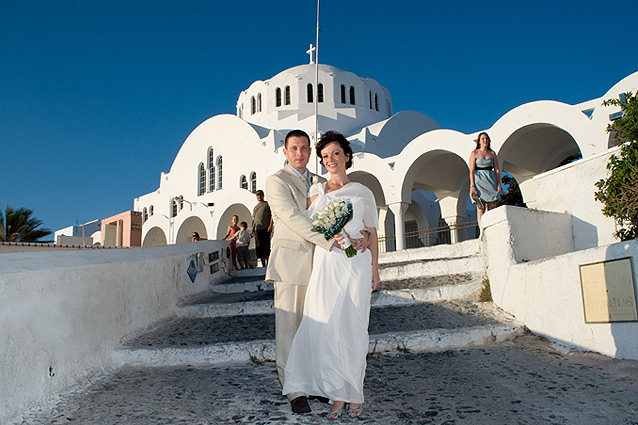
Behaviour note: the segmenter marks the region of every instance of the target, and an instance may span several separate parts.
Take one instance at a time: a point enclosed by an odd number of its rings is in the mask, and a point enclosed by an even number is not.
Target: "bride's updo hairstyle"
[[[323,161],[322,157],[321,152],[329,143],[335,142],[339,144],[343,150],[347,158],[346,169],[350,168],[353,164],[353,152],[349,142],[342,134],[335,131],[328,131],[322,135],[315,147],[317,156],[320,158],[320,163],[323,167]]]

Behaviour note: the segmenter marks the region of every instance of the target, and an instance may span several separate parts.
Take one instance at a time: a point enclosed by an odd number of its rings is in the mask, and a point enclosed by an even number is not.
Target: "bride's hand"
[[[347,236],[350,241],[351,245],[358,251],[364,253],[368,247],[368,239],[369,235],[367,231],[362,233],[365,235],[360,238],[353,238],[347,233],[345,229],[341,231]],[[336,234],[335,238],[338,242],[341,249],[344,249],[344,244],[345,238],[340,234]]]
[[[378,268],[373,266],[372,275],[372,289],[373,291],[377,289],[379,285],[380,281],[380,278]]]

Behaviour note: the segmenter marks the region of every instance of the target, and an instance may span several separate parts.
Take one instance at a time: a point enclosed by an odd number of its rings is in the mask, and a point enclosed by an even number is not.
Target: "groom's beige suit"
[[[279,378],[282,385],[284,381],[284,372],[292,341],[303,315],[303,308],[307,286],[312,270],[312,262],[315,245],[327,250],[331,248],[333,241],[327,241],[321,233],[311,231],[311,219],[305,215],[308,191],[306,183],[287,165],[266,180],[266,195],[272,212],[274,227],[271,243],[271,252],[266,273],[266,280],[274,282],[274,298],[276,326],[276,361]],[[316,175],[309,173],[312,183],[326,180]],[[302,394],[289,394],[288,398],[292,400]]]

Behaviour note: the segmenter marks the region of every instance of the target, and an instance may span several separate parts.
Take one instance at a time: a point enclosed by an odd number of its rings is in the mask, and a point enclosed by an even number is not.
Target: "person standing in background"
[[[240,224],[240,229],[235,235],[237,250],[237,259],[242,270],[248,268],[250,260],[249,249],[248,249],[251,237],[247,230],[247,222],[243,221]]]
[[[256,257],[260,259],[263,267],[267,267],[270,254],[270,236],[273,226],[273,221],[269,204],[264,199],[264,193],[261,189],[256,191],[257,204],[253,210],[253,221],[250,236],[255,238]]]
[[[240,229],[238,226],[239,218],[237,215],[233,215],[231,219],[231,224],[228,228],[227,234],[225,235],[224,240],[230,241],[231,254],[232,258],[232,262],[235,270],[239,270],[240,268],[237,263],[237,251],[235,235]]]
[[[481,132],[476,141],[476,147],[472,152],[469,159],[470,173],[470,195],[473,203],[477,204],[477,219],[479,226],[482,230],[481,222],[481,218],[484,212],[495,208],[499,197],[499,193],[503,191],[501,184],[501,175],[497,157],[495,153],[490,146],[491,140],[486,132]]]

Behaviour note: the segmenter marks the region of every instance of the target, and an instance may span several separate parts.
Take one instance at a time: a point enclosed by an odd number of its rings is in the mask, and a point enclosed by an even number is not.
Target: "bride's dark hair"
[[[346,165],[346,169],[350,168],[353,164],[353,152],[349,142],[342,134],[335,131],[328,131],[322,135],[315,147],[316,153],[320,160],[320,164],[324,166],[322,157],[321,152],[329,143],[336,142],[340,145],[344,152],[347,158]]]

